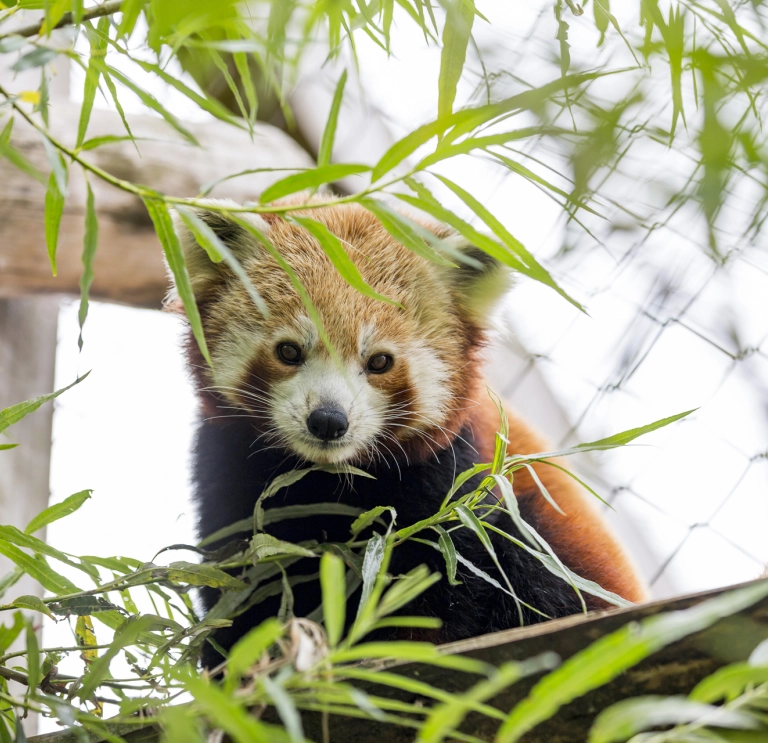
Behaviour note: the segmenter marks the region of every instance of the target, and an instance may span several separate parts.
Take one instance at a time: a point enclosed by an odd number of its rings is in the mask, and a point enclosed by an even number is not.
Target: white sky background
[[[701,405],[693,420],[648,438],[655,446],[599,455],[601,491],[653,550],[641,568],[652,578],[670,555],[665,592],[703,589],[755,578],[768,558],[768,462],[758,456],[768,450],[763,391],[768,390],[768,362],[761,351],[738,363],[720,350],[728,344],[721,308],[728,305],[744,335],[742,345],[765,350],[768,333],[768,265],[738,260],[712,280],[713,265],[703,254],[696,232],[681,236],[668,231],[647,249],[647,263],[622,271],[615,257],[599,250],[578,253],[579,263],[553,263],[567,289],[588,302],[591,318],[581,315],[547,288],[522,280],[511,296],[504,313],[525,351],[512,351],[525,363],[504,388],[509,398],[547,429],[547,396],[530,392],[543,378],[571,423],[579,422],[579,440],[596,438]],[[77,373],[93,369],[88,380],[56,401],[51,488],[54,503],[83,488],[94,488],[94,497],[77,514],[48,527],[51,544],[77,554],[126,555],[148,561],[158,549],[173,542],[194,542],[194,517],[189,498],[188,460],[196,407],[179,349],[179,320],[160,313],[92,303],[86,327],[84,352],[77,354],[77,309],[72,303],[61,308],[56,387],[69,383]],[[381,53],[361,40],[359,50],[367,95],[385,114],[396,135],[434,117],[439,49],[428,49],[407,23],[395,50],[395,58],[384,66]],[[503,179],[483,163],[465,158],[443,171],[481,199],[538,257],[552,255],[567,235],[557,205],[520,177]],[[651,319],[655,287],[648,266],[665,265],[684,296],[702,291],[686,315],[676,311],[654,344],[662,318]],[[645,360],[619,391],[608,394],[603,390],[623,361],[628,336],[635,337]],[[536,3],[494,4],[494,10],[507,6],[520,37],[537,16]],[[585,54],[595,46],[587,24],[570,19],[575,58],[580,44]],[[153,85],[155,91],[180,118],[192,117],[186,100]],[[69,642],[65,623],[46,628],[46,644]],[[534,37],[520,64],[535,65],[541,42]],[[73,98],[81,97],[82,75],[72,68]],[[541,33],[548,44],[555,32],[552,17]],[[144,112],[125,95],[125,111]],[[150,85],[150,78],[136,76],[137,83]],[[511,58],[524,49],[508,46]],[[506,370],[497,368],[494,374],[504,380]],[[459,91],[466,100],[472,85]]]

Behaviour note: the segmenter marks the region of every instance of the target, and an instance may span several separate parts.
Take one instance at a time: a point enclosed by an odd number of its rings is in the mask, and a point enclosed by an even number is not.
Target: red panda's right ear
[[[214,262],[206,251],[198,242],[191,231],[178,212],[172,214],[176,233],[179,239],[194,293],[197,299],[203,298],[225,280],[230,270],[225,262]],[[240,208],[239,204],[231,200],[216,200],[212,199],[201,202],[218,208],[212,209],[203,207],[192,210],[197,218],[201,220],[231,252],[242,263],[247,263],[249,256],[255,256],[260,250],[259,242],[254,235],[234,220],[226,208]],[[269,229],[268,224],[258,215],[245,212],[238,212],[238,218],[253,225],[257,232],[267,235]],[[176,291],[174,285],[169,300],[175,299]],[[172,283],[174,278],[169,270]]]

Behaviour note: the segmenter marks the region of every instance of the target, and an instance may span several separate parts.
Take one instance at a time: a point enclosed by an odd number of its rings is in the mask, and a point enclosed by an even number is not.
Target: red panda
[[[284,215],[239,213],[272,244],[305,287],[338,357],[334,360],[286,272],[257,238],[223,210],[200,208],[197,214],[238,259],[269,311],[260,312],[244,284],[224,263],[213,263],[180,220],[176,224],[213,364],[207,366],[190,334],[188,357],[201,402],[202,418],[197,435],[193,473],[201,539],[252,514],[257,497],[275,476],[310,463],[348,463],[367,470],[375,479],[314,472],[264,503],[268,507],[338,501],[366,510],[380,505],[394,507],[399,529],[435,514],[457,475],[478,462],[491,462],[499,416],[482,376],[481,357],[490,311],[509,285],[507,268],[445,228],[429,228],[470,260],[457,266],[439,265],[415,254],[393,238],[372,214],[360,205],[344,203],[298,212],[322,223],[341,240],[368,286],[397,303],[392,305],[359,293],[342,278],[311,233]],[[493,544],[518,600],[459,563],[456,586],[440,580],[406,608],[408,613],[441,618],[441,630],[399,633],[443,643],[520,625],[519,599],[524,604],[523,623],[580,612],[582,604],[571,586],[523,550],[494,533]],[[632,602],[644,599],[643,581],[586,494],[556,467],[536,466],[536,473],[566,515],[559,514],[541,495],[529,473],[517,472],[513,484],[522,517],[544,537],[568,568]],[[347,541],[350,520],[318,516],[272,523],[267,531],[283,541]],[[242,604],[232,626],[215,632],[216,643],[227,649],[247,630],[278,611],[279,595],[252,606]],[[390,569],[396,576],[424,563],[434,572],[446,572],[443,556],[427,545],[408,542],[395,550]],[[451,533],[458,553],[490,576],[502,577],[475,535],[466,528]],[[509,454],[544,452],[546,446],[524,422],[509,414]],[[294,588],[296,616],[307,615],[321,603],[317,583],[298,582]],[[222,660],[218,651],[208,644],[202,658],[208,668]],[[202,590],[207,610],[219,597],[217,590]],[[606,608],[602,601],[585,594],[588,608]],[[519,536],[508,516],[500,528]],[[478,486],[470,480],[458,494]],[[233,202],[217,202],[218,207],[237,207]]]

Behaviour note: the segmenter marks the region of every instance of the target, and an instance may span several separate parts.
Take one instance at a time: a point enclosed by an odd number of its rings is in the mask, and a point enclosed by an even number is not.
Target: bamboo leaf
[[[282,625],[275,619],[268,619],[251,630],[236,642],[229,653],[227,665],[227,688],[234,688],[246,671],[258,662],[263,654],[272,646],[283,633]]]
[[[721,619],[743,610],[768,595],[768,583],[764,582],[742,588],[703,602],[689,609],[654,616],[637,623],[628,624],[617,631],[602,638],[570,658],[559,668],[546,676],[535,685],[527,697],[514,708],[497,732],[496,743],[511,743],[518,740],[527,732],[556,713],[561,706],[606,683],[663,647],[711,626]]]
[[[400,307],[399,303],[377,292],[364,280],[357,267],[348,254],[341,240],[328,229],[324,224],[308,217],[293,216],[289,219],[299,224],[307,230],[318,242],[338,272],[347,283],[362,294],[371,298]]]
[[[79,690],[78,695],[82,700],[89,700],[100,684],[108,675],[111,662],[123,648],[134,644],[142,634],[151,630],[156,626],[156,618],[149,615],[141,617],[129,617],[115,635],[108,649],[97,659],[92,662]]]
[[[198,243],[205,249],[212,261],[217,262],[223,260],[243,284],[260,313],[264,316],[268,316],[269,312],[263,299],[238,260],[232,252],[207,224],[191,210],[182,206],[175,206],[176,210]]]
[[[75,627],[75,633],[79,645],[83,647],[81,656],[86,663],[90,663],[94,661],[98,658],[98,651],[95,647],[98,643],[94,630],[92,619],[89,615],[86,614],[77,616]]]
[[[334,95],[324,131],[322,137],[318,153],[317,161],[318,167],[323,167],[330,164],[340,108],[343,97],[343,93],[347,78],[347,71],[344,70],[335,89]]]
[[[591,442],[577,445],[574,449],[579,450],[602,448],[612,448],[622,446],[643,435],[666,426],[689,415],[697,410],[696,408],[657,421],[647,425],[625,431],[606,438]]]
[[[678,696],[645,696],[623,700],[602,711],[596,719],[590,732],[588,743],[616,743],[627,740],[636,734],[657,727],[697,722],[703,725],[736,729],[758,729],[756,721],[748,714],[733,710],[727,710]]]
[[[6,557],[47,590],[57,594],[74,593],[80,591],[70,580],[52,569],[45,559],[39,556],[31,557],[14,545],[0,538],[0,553]]]
[[[389,511],[391,515],[393,524],[397,516],[395,508],[386,506],[377,506],[364,512],[352,523],[350,530],[353,537],[357,537],[361,532],[377,520],[384,513]]]
[[[322,601],[324,621],[330,647],[335,647],[339,642],[343,633],[346,610],[345,581],[345,569],[344,562],[338,557],[330,552],[325,552],[321,558],[320,567],[320,578],[322,593]]]
[[[83,490],[68,497],[60,503],[52,505],[33,518],[27,525],[23,532],[30,535],[56,521],[77,511],[92,495],[93,490]]]
[[[28,688],[34,692],[39,685],[42,679],[39,645],[33,624],[30,620],[26,627],[26,646],[27,678]]]
[[[331,183],[352,175],[357,175],[371,171],[371,167],[363,164],[330,164],[315,169],[303,171],[283,178],[265,189],[260,198],[260,203],[268,203],[303,190],[311,190],[327,183]]]
[[[83,270],[80,279],[81,296],[78,317],[80,329],[78,340],[78,346],[82,350],[83,340],[82,333],[84,324],[87,317],[89,304],[89,294],[94,276],[93,264],[98,244],[98,221],[95,206],[93,192],[89,183],[87,181],[87,192],[85,226],[84,241],[82,258]]]
[[[463,70],[475,13],[474,2],[470,0],[451,0],[447,4],[447,10],[445,24],[443,30],[441,60],[438,83],[439,96],[438,101],[438,118],[451,114],[458,84]]]
[[[90,372],[87,373],[78,378],[71,384],[52,393],[35,398],[31,400],[20,403],[0,411],[0,432],[5,430],[42,406],[43,404],[56,398],[82,381],[86,378]]]
[[[10,138],[13,127],[14,119],[10,118],[0,134],[0,155],[9,161],[17,168],[41,183],[46,183],[46,176],[42,173],[23,155],[10,143]]]
[[[225,731],[237,743],[290,743],[290,738],[286,732],[279,727],[261,722],[234,697],[225,693],[213,683],[195,674],[190,673],[181,677],[183,684],[194,697],[196,705],[200,707],[215,725]]]
[[[279,716],[292,743],[304,743],[305,739],[300,715],[291,696],[280,684],[272,680],[269,676],[265,675],[260,679]]]
[[[90,47],[89,62],[85,74],[83,93],[83,98],[80,108],[80,113],[77,133],[76,148],[80,148],[85,138],[98,86],[100,75],[100,68],[95,62],[102,59],[106,51],[107,41],[107,34],[109,26],[109,19],[105,17],[99,20],[98,33],[94,33],[89,23],[86,27],[91,33],[89,35]]]
[[[167,569],[160,569],[167,572],[167,579],[173,582],[198,586],[206,586],[239,590],[246,586],[243,582],[223,571],[211,565],[191,563],[180,561],[170,563]]]
[[[462,581],[457,580],[456,575],[458,561],[454,544],[449,534],[440,525],[436,525],[432,528],[439,534],[438,546],[445,560],[446,566],[446,575],[449,585],[461,585]]]
[[[495,216],[476,199],[461,187],[444,177],[440,175],[436,176],[467,205],[474,213],[482,219],[507,248],[513,252],[526,266],[526,274],[532,278],[552,288],[578,309],[584,312],[583,306],[567,294],[554,280],[549,273],[522,244],[513,236]]]
[[[177,291],[182,302],[194,336],[205,360],[210,365],[211,361],[204,334],[200,314],[195,300],[189,275],[185,264],[182,250],[177,236],[173,228],[172,220],[165,202],[155,198],[144,198],[143,200],[161,243],[169,266],[173,275]]]
[[[690,693],[689,698],[697,702],[712,703],[722,700],[729,702],[741,695],[747,686],[768,683],[768,666],[755,666],[744,663],[735,663],[719,669],[698,683]]]
[[[17,598],[12,602],[11,606],[21,609],[36,611],[46,615],[50,618],[55,620],[54,616],[44,602],[39,597],[31,595],[25,595]]]
[[[356,622],[362,618],[368,610],[367,605],[372,595],[374,587],[384,562],[385,554],[385,539],[380,533],[374,532],[368,542],[364,556],[362,571],[363,577],[363,586],[356,619]]]
[[[57,276],[57,263],[56,254],[60,225],[65,203],[66,185],[64,192],[60,188],[60,182],[53,171],[49,177],[45,200],[45,232],[46,244],[53,275]],[[61,160],[65,174],[66,167]]]
[[[146,107],[156,112],[189,142],[198,147],[199,143],[195,137],[181,122],[176,116],[169,111],[152,95],[136,84],[128,77],[119,70],[106,64],[101,58],[92,58],[93,64],[103,76],[117,79],[122,85],[132,91]]]
[[[390,235],[417,255],[439,265],[448,266],[456,265],[440,253],[451,255],[457,253],[431,232],[404,215],[400,214],[382,201],[365,198],[357,202],[376,216]]]

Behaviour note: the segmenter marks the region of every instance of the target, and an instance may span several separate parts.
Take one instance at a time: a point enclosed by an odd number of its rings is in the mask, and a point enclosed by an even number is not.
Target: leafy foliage
[[[606,0],[595,0],[588,15],[573,0],[551,0],[555,28],[551,59],[528,81],[479,36],[489,22],[474,0],[377,0],[373,2],[112,0],[86,8],[81,0],[6,0],[0,3],[0,51],[15,72],[40,70],[40,89],[16,91],[0,85],[0,156],[45,187],[45,237],[54,274],[59,230],[72,169],[84,170],[88,180],[79,323],[85,323],[99,231],[91,184],[99,180],[141,198],[155,225],[203,356],[208,355],[196,303],[169,213],[175,208],[214,260],[223,260],[242,278],[238,262],[193,213],[201,200],[160,193],[102,169],[91,153],[113,142],[130,140],[139,148],[120,101],[127,90],[192,147],[199,143],[181,119],[125,69],[139,70],[172,87],[201,110],[234,127],[251,130],[257,120],[281,119],[294,132],[289,96],[306,54],[319,38],[329,59],[351,52],[363,35],[389,53],[399,32],[413,27],[441,51],[434,118],[408,132],[373,163],[334,162],[334,144],[349,84],[346,70],[338,80],[317,154],[317,168],[281,175],[256,204],[223,211],[285,214],[327,202],[276,204],[272,200],[322,188],[353,174],[363,186],[339,200],[364,205],[403,245],[432,261],[449,265],[460,260],[454,250],[382,200],[386,196],[446,223],[490,255],[582,307],[491,207],[450,178],[449,166],[460,157],[480,159],[500,175],[528,180],[560,204],[571,228],[592,240],[605,212],[619,213],[649,235],[685,206],[694,206],[705,227],[706,248],[715,260],[724,260],[722,221],[738,203],[744,239],[757,240],[768,216],[768,151],[762,126],[768,65],[764,0],[731,5],[723,0],[635,0],[630,23]],[[17,722],[25,710],[35,710],[114,742],[126,728],[106,728],[101,718],[117,706],[116,724],[158,720],[166,741],[202,741],[210,731],[223,730],[236,741],[304,739],[299,710],[372,717],[419,729],[422,740],[474,740],[456,729],[470,710],[499,722],[498,740],[514,740],[567,703],[668,643],[758,599],[763,586],[605,638],[553,671],[550,655],[498,668],[442,653],[427,643],[369,643],[363,638],[375,628],[399,623],[426,629],[431,619],[393,615],[437,579],[422,568],[394,579],[387,571],[393,551],[411,539],[426,540],[445,557],[446,580],[454,584],[461,557],[453,546],[451,531],[470,528],[491,552],[489,510],[505,510],[525,539],[514,542],[574,588],[620,605],[622,600],[568,570],[539,535],[515,512],[514,474],[560,456],[621,446],[675,417],[566,451],[508,458],[501,429],[494,460],[459,476],[438,513],[414,526],[398,529],[396,514],[385,508],[359,514],[345,545],[292,545],[269,537],[269,523],[312,514],[263,507],[261,503],[307,471],[271,483],[247,524],[233,525],[216,539],[252,528],[252,536],[241,552],[200,563],[177,561],[162,566],[125,557],[76,556],[55,550],[32,534],[84,505],[91,492],[84,490],[35,518],[24,531],[2,527],[0,552],[16,565],[0,582],[0,595],[27,574],[50,593],[45,599],[25,595],[2,607],[11,620],[0,628],[0,740],[21,740]],[[765,733],[765,651],[704,681],[687,699],[635,699],[602,713],[591,735],[595,741],[751,740]],[[660,146],[687,162],[681,184],[669,185],[666,203],[643,214],[631,209],[614,194],[612,180],[633,154]],[[201,645],[252,603],[281,594],[281,617],[257,627],[236,645],[222,669],[223,686],[191,670]],[[52,66],[67,61],[85,70],[83,98],[76,134],[65,142],[52,134],[46,93]],[[356,665],[363,658],[387,658],[445,666],[482,677],[461,696],[389,672]],[[292,586],[282,568],[306,555],[318,559],[324,602],[311,619],[291,618]],[[313,234],[345,280],[372,295],[338,240],[309,216],[294,217]],[[39,648],[30,612],[74,623],[75,648]],[[41,173],[13,143],[13,128],[22,122],[38,131],[47,149],[49,170]],[[549,671],[519,706],[503,713],[485,703],[495,694],[529,674]],[[125,130],[88,139],[89,120],[98,94],[118,110]],[[405,704],[361,690],[364,682],[415,692],[435,705]],[[222,600],[204,617],[198,617],[189,590],[196,585],[223,588]],[[0,411],[0,432],[63,391]],[[343,634],[346,591],[362,585],[362,601],[349,633]],[[282,721],[280,728],[249,713],[261,705],[273,705]],[[294,273],[290,277],[322,335],[322,320]],[[57,664],[79,655],[83,665],[78,676],[58,673]],[[472,475],[483,475],[479,488],[458,499],[454,494]],[[593,34],[596,54],[584,59],[578,39]],[[43,11],[27,26],[14,23],[21,10]],[[491,486],[505,497],[493,508],[484,501]],[[10,694],[8,680],[27,684],[23,698]],[[318,508],[331,514],[349,508],[328,502]],[[369,540],[359,536],[372,523],[379,529]],[[50,35],[56,27],[65,27],[65,43]],[[8,665],[26,655],[26,672]],[[22,636],[27,650],[8,650]],[[675,725],[664,733],[647,732],[658,725]],[[498,589],[515,593],[508,576]],[[248,285],[257,308],[263,299]],[[205,555],[206,543],[189,547]],[[172,73],[176,63],[190,76]]]

